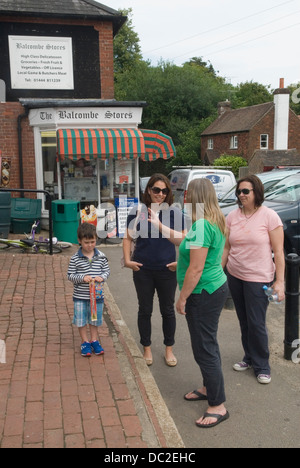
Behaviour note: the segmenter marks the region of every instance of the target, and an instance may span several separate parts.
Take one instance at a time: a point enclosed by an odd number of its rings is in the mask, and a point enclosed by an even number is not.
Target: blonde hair
[[[208,220],[212,225],[216,224],[225,236],[227,231],[225,217],[220,208],[218,202],[216,194],[214,187],[212,183],[209,179],[205,178],[200,178],[192,180],[188,187],[187,198],[187,202],[192,204],[192,219],[193,223],[197,221],[201,216],[201,211],[203,214],[203,210],[199,210],[199,205],[203,203],[204,213],[204,219]]]

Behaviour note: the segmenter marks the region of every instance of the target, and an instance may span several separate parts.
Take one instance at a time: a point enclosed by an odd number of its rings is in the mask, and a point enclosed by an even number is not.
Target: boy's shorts
[[[83,327],[89,324],[97,327],[102,325],[103,307],[103,302],[97,302],[97,321],[91,321],[91,308],[90,301],[84,300],[74,300],[74,315],[72,323],[78,327]]]

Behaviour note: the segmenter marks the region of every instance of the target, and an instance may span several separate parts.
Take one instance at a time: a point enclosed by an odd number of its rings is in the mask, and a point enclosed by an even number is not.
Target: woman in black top
[[[184,228],[183,216],[180,210],[172,206],[173,198],[170,183],[167,177],[161,174],[155,174],[149,179],[144,196],[144,204],[140,205],[131,212],[127,220],[127,231],[123,243],[124,259],[125,267],[133,269],[133,278],[137,294],[139,306],[138,315],[138,326],[140,334],[140,341],[144,348],[144,358],[148,366],[153,363],[151,348],[151,319],[153,308],[153,302],[155,291],[157,291],[162,319],[162,325],[164,337],[165,353],[165,361],[167,365],[173,367],[177,365],[177,360],[173,353],[173,349],[176,324],[174,301],[177,284],[176,277],[176,253],[174,245],[160,233],[153,223],[148,220],[148,210],[150,209],[157,214],[161,222],[172,230],[182,232]],[[135,240],[135,247],[133,256],[131,248]]]

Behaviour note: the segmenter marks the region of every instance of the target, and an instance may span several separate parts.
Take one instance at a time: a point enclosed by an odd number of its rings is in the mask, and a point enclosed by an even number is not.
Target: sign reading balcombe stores
[[[9,36],[9,46],[11,79],[11,85],[12,89],[57,89],[64,90],[74,89],[73,68],[72,39],[64,37],[47,37],[15,36]]]

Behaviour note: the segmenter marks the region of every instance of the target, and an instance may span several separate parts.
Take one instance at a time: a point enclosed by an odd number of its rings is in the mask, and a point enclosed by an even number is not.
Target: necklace
[[[250,216],[247,216],[244,210],[244,208],[242,208],[242,212],[243,212],[245,218],[248,220],[257,212],[258,208],[256,207],[253,212],[253,213],[250,214]]]

